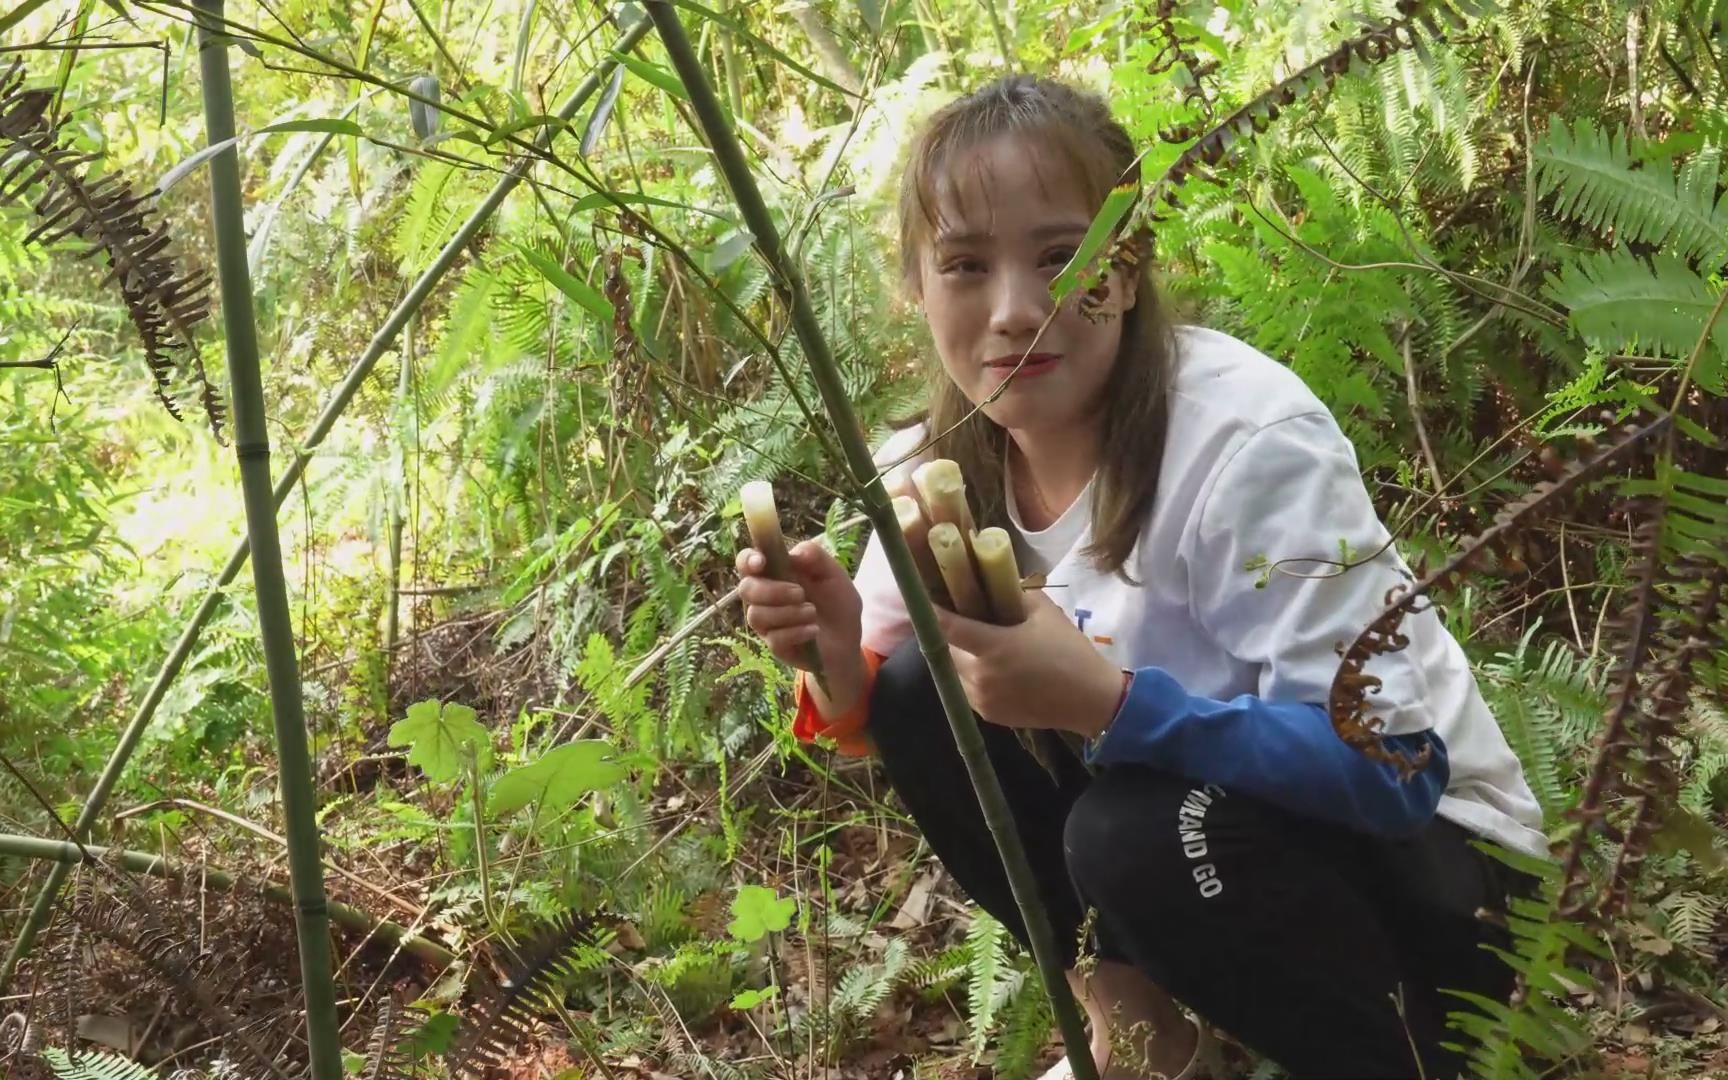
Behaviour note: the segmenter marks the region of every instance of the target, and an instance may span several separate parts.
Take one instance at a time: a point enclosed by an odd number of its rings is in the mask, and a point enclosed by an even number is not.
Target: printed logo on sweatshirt
[[[1205,816],[1210,806],[1215,800],[1224,798],[1226,793],[1216,785],[1207,784],[1202,787],[1193,789],[1186,796],[1178,811],[1178,832],[1184,855],[1192,861],[1205,859],[1209,853],[1209,846],[1203,828]],[[1213,862],[1198,862],[1191,871],[1201,897],[1209,900],[1223,892],[1223,883]]]
[[[1075,614],[1077,627],[1083,634],[1087,632],[1087,622],[1093,615],[1092,611],[1077,608]],[[1115,644],[1112,636],[1093,633],[1088,635],[1094,643],[1107,646]]]

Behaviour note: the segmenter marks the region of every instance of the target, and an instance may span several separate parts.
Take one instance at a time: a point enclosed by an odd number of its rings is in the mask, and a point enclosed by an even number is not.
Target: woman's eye
[[[1072,259],[1077,249],[1069,245],[1051,249],[1046,253],[1045,260],[1046,265],[1053,265],[1059,268],[1068,264]]]
[[[943,274],[969,274],[982,272],[983,268],[982,260],[969,257],[962,257],[949,260],[941,265],[940,270]]]

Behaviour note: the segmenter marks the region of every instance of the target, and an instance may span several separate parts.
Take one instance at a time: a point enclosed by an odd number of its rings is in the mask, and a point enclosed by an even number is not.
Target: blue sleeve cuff
[[[1431,820],[1450,777],[1445,745],[1433,730],[1389,737],[1385,741],[1411,755],[1426,746],[1434,749],[1428,765],[1406,782],[1392,766],[1371,760],[1336,736],[1324,706],[1298,702],[1268,702],[1250,694],[1223,701],[1189,694],[1174,677],[1158,667],[1135,670],[1129,688],[1112,726],[1086,749],[1090,765],[1139,764],[1161,768],[1200,783],[1211,783],[1303,815],[1379,835],[1400,836],[1416,832]]]

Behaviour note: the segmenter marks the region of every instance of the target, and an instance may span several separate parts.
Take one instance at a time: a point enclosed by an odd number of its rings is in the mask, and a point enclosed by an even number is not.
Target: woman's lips
[[[1057,354],[1041,353],[1034,353],[1025,357],[1023,364],[1019,354],[996,358],[985,365],[990,372],[1005,379],[1012,373],[1015,380],[1041,375],[1053,370],[1061,358]]]

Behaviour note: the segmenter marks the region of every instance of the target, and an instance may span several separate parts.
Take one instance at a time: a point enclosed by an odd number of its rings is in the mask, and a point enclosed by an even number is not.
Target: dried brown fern
[[[465,1034],[448,1062],[448,1074],[453,1077],[497,1075],[505,1059],[516,1049],[535,1041],[533,1029],[543,1014],[558,1011],[564,981],[586,967],[600,941],[595,933],[601,916],[566,912],[532,932],[517,949],[503,981],[485,994],[479,1017]]]
[[[1693,560],[1676,567],[1671,576],[1679,588],[1694,594],[1674,628],[1674,637],[1660,661],[1659,674],[1644,696],[1643,729],[1635,763],[1622,758],[1624,777],[1636,794],[1633,813],[1623,830],[1616,858],[1597,895],[1596,908],[1600,918],[1622,909],[1631,884],[1666,813],[1676,800],[1680,781],[1673,768],[1674,755],[1668,740],[1683,727],[1696,667],[1723,646],[1724,634],[1717,624],[1728,579],[1728,563]]]
[[[1439,41],[1444,38],[1443,22],[1461,27],[1477,10],[1478,0],[1399,0],[1396,18],[1372,26],[1346,40],[1326,54],[1274,84],[1204,131],[1149,185],[1143,185],[1126,222],[1092,271],[1081,278],[1087,288],[1080,309],[1090,317],[1098,317],[1109,292],[1103,281],[1111,268],[1119,267],[1127,274],[1153,251],[1153,227],[1170,210],[1180,209],[1179,191],[1192,177],[1208,175],[1232,153],[1264,131],[1298,100],[1330,89],[1338,78],[1359,64],[1373,66],[1406,49],[1423,50],[1423,33]],[[1176,44],[1167,44],[1153,64],[1166,66],[1179,62],[1189,66],[1190,76],[1198,86],[1212,70],[1186,52],[1167,15],[1160,14],[1160,23]],[[1161,133],[1161,137],[1173,142],[1197,135],[1191,126]],[[1160,0],[1159,13],[1169,12],[1174,0]]]
[[[210,272],[201,269],[183,272],[168,251],[171,239],[167,223],[148,221],[145,195],[136,194],[120,174],[112,170],[92,179],[85,168],[101,157],[62,145],[60,128],[46,113],[53,96],[48,91],[24,89],[22,65],[15,61],[0,77],[0,206],[33,196],[32,211],[39,219],[24,241],[49,245],[73,235],[89,243],[78,258],[106,255],[109,271],[102,284],[117,283],[129,316],[139,334],[158,400],[179,420],[183,415],[171,391],[176,370],[194,382],[213,432],[220,442],[225,412],[220,394],[208,376],[194,333],[195,325],[209,316]]]
[[[274,1080],[289,1080],[289,1075],[260,1045],[249,1028],[241,1024],[220,998],[237,996],[220,992],[234,989],[212,954],[203,953],[163,925],[146,907],[132,905],[94,886],[91,878],[83,878],[71,902],[72,917],[90,933],[140,960],[163,984],[174,989],[195,1006],[211,1035],[237,1045]]]
[[[1414,756],[1387,747],[1382,740],[1383,721],[1373,716],[1368,696],[1380,688],[1381,680],[1363,670],[1374,656],[1400,651],[1409,641],[1399,630],[1407,615],[1426,609],[1418,605],[1433,592],[1450,588],[1463,573],[1481,564],[1493,552],[1508,552],[1521,534],[1571,500],[1585,483],[1606,473],[1609,467],[1629,457],[1634,450],[1671,427],[1671,418],[1665,415],[1642,425],[1622,427],[1616,438],[1585,459],[1567,465],[1556,479],[1542,483],[1498,513],[1489,527],[1465,543],[1457,554],[1413,586],[1396,586],[1386,595],[1387,607],[1341,653],[1342,661],[1329,692],[1328,711],[1338,737],[1372,759],[1392,765],[1407,779],[1427,763],[1429,748]]]
[[[1183,87],[1180,102],[1185,107],[1196,108],[1199,119],[1159,132],[1159,137],[1166,142],[1179,143],[1197,137],[1212,120],[1216,102],[1216,75],[1219,65],[1215,59],[1202,60],[1193,50],[1198,38],[1183,35],[1176,25],[1176,0],[1157,0],[1150,24],[1143,32],[1161,42],[1159,50],[1147,67],[1148,74],[1159,75],[1181,66],[1187,78],[1187,85]]]
[[[1180,205],[1175,191],[1192,176],[1218,165],[1237,147],[1262,132],[1299,98],[1330,89],[1337,79],[1359,63],[1373,66],[1404,50],[1422,48],[1422,30],[1435,39],[1443,39],[1442,20],[1462,27],[1468,13],[1448,0],[1399,0],[1396,18],[1368,28],[1256,96],[1204,133],[1170,165],[1151,195],[1173,209]]]
[[[366,1063],[359,1074],[362,1080],[412,1080],[413,1058],[406,1044],[406,1017],[400,1003],[395,998],[386,998],[380,1004],[379,1011],[368,1043]]]

